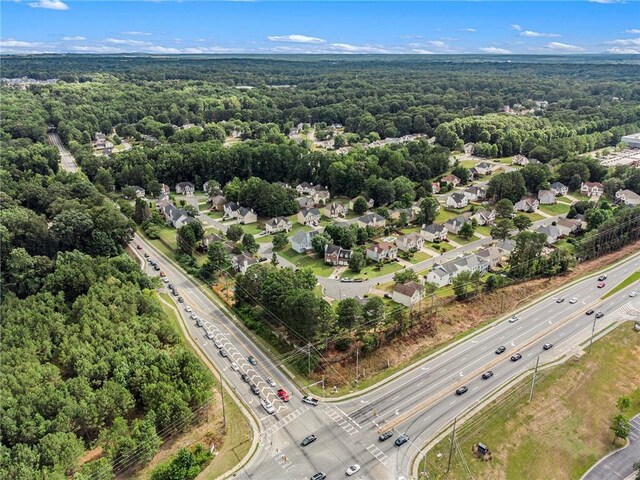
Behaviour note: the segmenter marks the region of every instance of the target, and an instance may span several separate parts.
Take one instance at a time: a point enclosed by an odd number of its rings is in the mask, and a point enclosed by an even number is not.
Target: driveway
[[[634,473],[633,466],[634,462],[640,461],[640,415],[636,415],[631,421],[631,429],[629,437],[629,442],[627,446],[613,452],[603,458],[590,469],[581,479],[586,480],[619,479],[623,480],[630,476]]]

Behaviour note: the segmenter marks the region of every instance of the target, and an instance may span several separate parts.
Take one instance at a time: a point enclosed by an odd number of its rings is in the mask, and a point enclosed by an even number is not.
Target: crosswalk
[[[388,456],[374,444],[370,444],[370,445],[364,448],[370,453],[381,463],[386,466],[385,460],[386,460]]]
[[[632,302],[628,302],[609,314],[611,316],[617,316],[636,315],[640,315],[640,309],[633,304]]]
[[[355,421],[350,418],[335,406],[328,405],[324,405],[322,409],[324,413],[347,433],[351,436],[358,432],[361,427]]]
[[[297,418],[304,413],[309,409],[309,405],[302,405],[302,406],[293,411],[265,430],[264,430],[262,434],[265,438],[269,438],[279,430]]]

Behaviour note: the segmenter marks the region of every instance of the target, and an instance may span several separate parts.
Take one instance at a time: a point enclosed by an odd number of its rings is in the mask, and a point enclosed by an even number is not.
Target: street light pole
[[[594,318],[590,340],[588,351],[590,354],[591,350],[593,341],[595,330],[596,322],[597,318],[596,315],[598,314],[594,314]]]

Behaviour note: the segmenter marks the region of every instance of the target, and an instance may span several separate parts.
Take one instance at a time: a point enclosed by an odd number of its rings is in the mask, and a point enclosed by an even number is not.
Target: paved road
[[[77,172],[78,168],[74,158],[68,151],[63,144],[59,136],[56,132],[48,132],[48,140],[51,145],[57,147],[60,153],[62,169],[71,172]]]
[[[640,414],[631,420],[631,431],[629,437],[629,442],[627,446],[621,449],[615,451],[602,459],[591,468],[582,478],[582,480],[618,479],[623,480],[629,477],[634,473],[633,466],[634,463],[640,461]]]

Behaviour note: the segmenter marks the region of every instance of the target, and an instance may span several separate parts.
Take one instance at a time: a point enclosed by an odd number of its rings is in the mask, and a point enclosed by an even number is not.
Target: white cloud
[[[77,45],[71,47],[74,51],[82,53],[121,53],[122,49],[115,47],[108,46],[102,45],[95,45],[91,46],[85,45]]]
[[[62,39],[62,40],[67,41],[81,41],[86,40],[86,37],[82,36],[64,36]]]
[[[584,51],[584,48],[574,45],[564,43],[556,42],[550,42],[544,47],[551,50],[563,52],[577,52]]]
[[[484,53],[491,54],[510,54],[513,53],[509,50],[501,48],[493,47],[482,47],[478,49]]]
[[[137,40],[128,39],[108,38],[106,41],[109,43],[118,45],[137,46],[147,46],[152,45],[150,42]]]
[[[413,53],[414,52],[418,54],[434,54],[434,52],[428,50],[422,49],[413,49]]]
[[[120,33],[124,34],[122,35],[133,36],[149,36],[153,34],[151,32],[139,31],[124,31]]]
[[[434,47],[439,48],[448,48],[448,46],[445,42],[437,40],[433,40],[435,41],[431,41],[425,42],[428,44]]]
[[[279,35],[268,36],[267,39],[272,42],[297,43],[305,43],[316,44],[325,43],[325,40],[317,37],[313,37],[304,35],[294,34],[289,35]]]
[[[625,30],[624,33],[631,34],[640,34],[640,29],[628,29],[630,30]]]
[[[640,37],[636,38],[624,39],[618,39],[610,41],[605,42],[606,44],[624,46],[640,46]]]
[[[344,43],[334,43],[330,44],[331,48],[341,52],[352,53],[390,53],[388,50],[379,46],[365,45],[355,45]]]
[[[180,49],[155,45],[152,46],[146,47],[145,46],[145,51],[150,53],[167,54],[178,54],[182,53]]]
[[[57,10],[66,10],[70,7],[61,0],[39,0],[37,1],[28,3],[29,6],[33,8],[39,8]]]
[[[557,37],[561,37],[561,35],[560,34],[550,33],[544,33],[532,31],[526,30],[528,31],[523,31],[518,34],[521,36],[534,38],[543,37],[552,38]]]
[[[511,26],[510,26],[513,30],[520,31],[522,30],[522,27],[518,24],[511,24]]]
[[[612,47],[614,48],[607,49],[607,52],[615,54],[640,54],[640,49],[628,48]]]
[[[21,41],[13,39],[4,39],[0,41],[0,48],[31,48],[42,45],[41,43],[35,42]]]
[[[473,33],[477,31],[475,28],[464,28],[460,30],[460,31]]]

